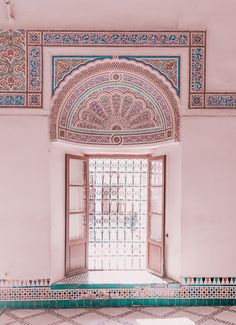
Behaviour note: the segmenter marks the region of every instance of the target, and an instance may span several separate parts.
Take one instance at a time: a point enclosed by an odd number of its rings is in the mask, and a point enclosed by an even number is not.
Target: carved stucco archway
[[[180,137],[179,131],[180,125],[178,99],[169,82],[155,70],[144,64],[133,60],[119,59],[106,59],[95,61],[79,68],[67,77],[55,94],[50,119],[50,137],[52,141],[66,141],[86,144],[109,145],[122,144],[126,145],[155,143],[166,141],[178,141]]]

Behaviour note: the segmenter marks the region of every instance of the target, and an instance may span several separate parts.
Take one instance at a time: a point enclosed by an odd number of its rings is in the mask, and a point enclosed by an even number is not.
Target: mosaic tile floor
[[[222,324],[231,325],[236,325],[236,306],[229,306],[225,307],[150,307],[146,308],[142,307],[103,308],[90,308],[60,309],[20,309],[0,311],[0,325],[15,325],[19,324],[28,325],[67,325],[71,324],[78,325],[147,325],[192,325],[196,324],[213,325],[218,325]]]
[[[165,279],[164,279],[154,275],[146,271],[91,271],[84,273],[65,278],[56,284],[140,284],[166,284],[174,281]]]

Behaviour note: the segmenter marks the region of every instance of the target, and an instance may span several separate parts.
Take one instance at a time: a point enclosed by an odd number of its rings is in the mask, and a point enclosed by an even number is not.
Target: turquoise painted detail
[[[221,285],[228,286],[235,286],[236,282],[236,278],[234,277],[184,277],[183,280],[184,285],[189,286],[217,286]]]
[[[112,58],[112,56],[99,56],[95,55],[85,56],[74,55],[64,56],[56,55],[58,56],[52,56],[52,85],[51,89],[52,97],[54,94],[56,89],[58,88],[62,81],[64,81],[66,77],[79,67],[78,66],[74,67],[69,73],[65,75],[61,81],[56,85],[55,84],[54,74],[55,72],[55,60],[59,58],[63,58],[67,59],[74,58],[79,58],[90,59],[89,62],[93,61],[97,60],[98,59]],[[86,63],[82,64],[80,64],[80,66],[85,65],[88,63],[87,61]]]
[[[185,306],[229,306],[236,305],[236,299],[183,299],[180,298],[176,299],[114,299],[78,300],[57,300],[35,301],[0,301],[0,308],[17,309],[49,308],[67,308],[90,307],[111,307],[134,306]]]
[[[79,284],[73,283],[75,284],[71,284],[67,283],[69,284],[55,284],[51,285],[51,289],[54,290],[76,289],[118,289],[120,288],[125,289],[144,288],[168,288],[166,287],[174,288],[168,284],[154,284],[156,283],[150,284],[102,284]],[[180,285],[181,284],[177,284],[178,285],[174,287],[179,289]]]
[[[71,121],[74,112],[83,100],[92,93],[96,90],[102,90],[108,86],[125,87],[123,86],[134,89],[146,96],[152,102],[154,106],[158,111],[161,118],[162,126],[158,128],[154,128],[147,130],[135,130],[135,134],[136,133],[142,133],[161,130],[164,128],[164,124],[163,115],[160,109],[156,104],[152,97],[141,89],[137,87],[128,84],[118,83],[113,83],[111,84],[105,84],[101,86],[97,86],[87,92],[82,96],[79,99],[75,104],[73,108],[70,113],[70,116],[68,122],[68,126],[67,124],[68,129],[72,130],[76,132],[86,132],[97,133],[101,133],[101,131],[99,130],[84,129],[80,131],[80,130],[71,127]],[[127,130],[125,131],[120,131],[115,133],[120,134],[118,135],[133,133],[134,131],[132,130]],[[111,134],[111,131],[102,131],[103,134]]]
[[[180,96],[180,89],[181,91],[180,82],[180,71],[181,65],[180,56],[149,56],[146,55],[142,56],[119,56],[119,58],[133,59],[138,61],[138,59],[143,59],[148,58],[153,59],[160,58],[173,58],[177,59],[178,63],[178,87],[176,88],[172,82],[168,79],[171,83],[177,92],[178,96]],[[159,73],[165,77],[166,77],[160,70],[145,62],[145,64],[150,66],[154,69],[156,69]]]
[[[71,55],[67,56],[63,55],[55,55],[57,56],[52,56],[52,85],[51,90],[52,96],[54,95],[55,91],[59,86],[61,82],[65,80],[66,76],[70,75],[71,73],[77,69],[78,69],[78,66],[74,67],[69,73],[65,75],[61,81],[56,85],[55,84],[54,76],[55,72],[55,60],[59,58],[63,58],[67,59],[72,58],[77,58],[92,59],[88,61],[90,62],[99,59],[104,59],[108,58],[110,59],[114,56],[110,55],[100,55],[102,56],[96,55],[85,56],[75,55]],[[134,56],[121,55],[117,57],[119,58],[131,59],[139,61],[138,60],[138,59],[147,58],[158,59],[167,58],[173,58],[178,60],[178,87],[176,88],[173,83],[169,80],[172,84],[177,93],[178,96],[180,96],[181,87],[180,74],[181,65],[180,56],[150,56],[144,55]],[[160,70],[156,69],[158,72],[166,78],[166,77]],[[155,68],[154,67],[146,63],[144,64],[151,66],[154,70]],[[80,65],[80,66],[85,65],[89,62],[85,62],[87,63],[81,64]]]
[[[26,105],[25,100],[25,96],[23,95],[14,95],[8,94],[6,95],[0,94],[0,106],[4,108],[5,107],[22,107]]]
[[[180,288],[182,284],[175,282],[177,283],[150,283],[142,284],[144,283],[133,284],[127,283],[129,284],[111,283],[87,283],[83,284],[75,283],[56,283],[51,285],[50,289],[53,290],[77,289],[118,289],[120,288],[125,289],[146,288],[173,288]]]
[[[163,47],[167,46],[180,47],[185,47],[189,46],[190,33],[185,31],[184,32],[180,31],[164,32],[165,31],[149,32],[130,32],[118,31],[114,32],[100,31],[96,32],[90,31],[85,32],[67,31],[48,31],[44,32],[43,39],[43,45],[50,46],[57,45],[91,46],[91,45],[98,46],[136,46]]]

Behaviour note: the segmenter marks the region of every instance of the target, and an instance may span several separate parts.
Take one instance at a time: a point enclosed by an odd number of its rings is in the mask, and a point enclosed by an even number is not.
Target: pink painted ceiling
[[[236,5],[235,0],[197,0],[178,0],[122,0],[118,1],[112,0],[22,0],[11,0],[13,11],[15,15],[15,28],[19,27],[29,29],[35,28],[68,29],[92,29],[147,30],[172,29],[181,29],[186,28],[195,29],[200,26],[204,29],[208,29],[213,23],[215,28],[220,25],[225,28],[230,24],[234,24],[235,7]],[[8,23],[4,1],[0,1],[0,28],[8,27]],[[224,17],[227,17],[226,22],[226,26],[223,25]]]

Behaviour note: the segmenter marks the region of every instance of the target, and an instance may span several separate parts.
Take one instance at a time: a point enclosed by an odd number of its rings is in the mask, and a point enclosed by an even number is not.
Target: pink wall
[[[0,267],[0,278],[13,279],[38,279],[50,277],[50,270],[49,266],[50,256],[50,244],[49,240],[50,236],[49,191],[49,168],[48,139],[48,125],[47,117],[41,116],[7,116],[1,115],[0,120],[0,125],[1,135],[0,139],[1,157],[0,180],[0,219],[1,225],[0,248],[0,254],[1,258]]]
[[[234,138],[236,138],[235,117],[189,117],[183,117],[182,132],[182,144],[162,146],[158,149],[152,148],[144,148],[142,153],[168,154],[167,196],[167,231],[169,235],[167,242],[167,270],[169,275],[174,278],[181,276],[234,276],[236,261],[232,253],[232,249],[236,244],[236,240],[234,235],[236,226],[235,215],[235,187],[236,181],[235,172],[236,158]],[[6,136],[1,138],[1,150],[0,191],[1,203],[0,207],[1,225],[0,245],[1,249],[1,265],[0,270],[1,278],[20,279],[41,278],[50,277],[55,280],[59,279],[64,273],[64,156],[66,152],[75,153],[85,152],[90,153],[95,151],[68,145],[52,144],[48,153],[48,132],[47,117],[17,116],[1,116],[0,127]],[[50,161],[50,214],[49,211],[49,157]],[[49,241],[51,236],[51,245]]]
[[[235,234],[236,224],[236,205],[235,200],[236,178],[236,152],[235,148],[236,126],[236,117],[184,117],[183,122],[182,155],[182,267],[181,276],[235,276],[236,256],[234,252],[236,245],[236,238]]]
[[[166,153],[168,157],[167,196],[167,229],[169,236],[167,243],[167,273],[174,278],[181,276],[236,276],[236,257],[232,252],[236,245],[236,207],[235,203],[236,163],[235,139],[236,135],[236,115],[234,111],[191,111],[187,109],[188,71],[188,61],[183,49],[114,49],[96,49],[96,54],[122,53],[129,54],[181,55],[181,92],[182,136],[181,144],[154,148],[133,149],[139,152]],[[49,144],[48,135],[48,116],[22,115],[15,115],[11,112],[7,115],[0,115],[0,127],[1,133],[0,144],[1,162],[0,175],[0,219],[1,223],[0,246],[1,251],[0,278],[19,279],[45,278],[50,277],[53,281],[61,278],[64,274],[64,153],[94,153],[93,149],[68,145]],[[75,10],[75,0],[68,0],[65,8],[62,2],[54,1],[50,2],[43,0],[37,3],[24,0],[15,2],[16,27],[39,28],[97,29],[158,30],[207,30],[207,90],[212,91],[236,91],[235,0],[200,0],[197,6],[195,0],[182,0],[150,1],[145,8],[143,1],[127,0],[125,13],[122,6],[113,6],[111,1],[103,0],[96,9],[97,2],[93,2],[95,10],[90,11],[92,3],[84,2],[79,10]],[[94,54],[95,50],[75,48],[47,48],[44,54],[45,63],[44,76],[44,105],[47,110],[50,106],[51,54]],[[0,3],[0,27],[9,27],[6,17],[4,5]],[[127,148],[121,151],[129,153],[132,149]],[[56,5],[58,14],[54,15]],[[101,147],[96,151],[103,152]]]

